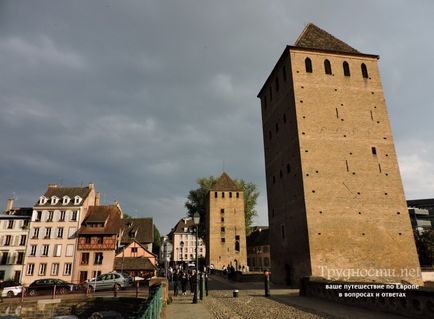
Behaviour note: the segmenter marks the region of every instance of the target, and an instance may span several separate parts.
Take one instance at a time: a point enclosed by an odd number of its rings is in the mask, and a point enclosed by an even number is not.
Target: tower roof
[[[211,188],[211,190],[226,191],[237,191],[241,190],[239,188],[226,172],[223,172],[222,174]]]
[[[305,28],[298,38],[294,45],[296,47],[308,48],[313,49],[342,52],[347,53],[361,53],[350,46],[322,29],[311,23],[309,23]]]

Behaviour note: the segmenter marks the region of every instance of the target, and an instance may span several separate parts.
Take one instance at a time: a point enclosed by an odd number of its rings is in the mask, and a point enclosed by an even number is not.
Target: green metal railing
[[[162,307],[162,284],[157,285],[153,286],[150,289],[150,293],[146,303],[147,307],[147,308],[143,315],[138,318],[141,319],[159,319]]]

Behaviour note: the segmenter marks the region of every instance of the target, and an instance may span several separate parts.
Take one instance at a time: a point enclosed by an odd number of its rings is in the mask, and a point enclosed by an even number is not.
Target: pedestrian
[[[0,279],[0,302],[3,302],[3,297],[4,283],[2,279]]]
[[[192,272],[190,276],[189,276],[190,292],[193,294],[195,290],[195,281],[196,271],[194,270],[192,270]]]
[[[179,287],[180,273],[180,272],[178,268],[173,275],[173,282],[174,296],[177,296],[178,294]]]
[[[183,271],[181,275],[181,280],[182,294],[185,295],[186,295],[187,288],[188,276],[187,272],[185,271]]]

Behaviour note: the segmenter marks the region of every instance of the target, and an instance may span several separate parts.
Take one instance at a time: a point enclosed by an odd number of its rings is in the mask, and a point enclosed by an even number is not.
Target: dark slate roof
[[[120,232],[122,225],[121,220],[122,214],[120,209],[118,205],[102,205],[100,206],[90,206],[88,212],[87,216],[82,223],[82,225],[79,230],[79,235],[86,235],[109,234],[117,234]],[[93,223],[104,223],[104,227],[89,227]]]
[[[123,235],[121,239],[121,244],[127,244],[135,240],[140,243],[144,244],[153,243],[154,239],[153,228],[153,218],[127,218],[122,220],[123,228]],[[135,237],[130,235],[135,234]]]
[[[118,271],[122,269],[125,271],[131,271],[135,270],[138,271],[145,270],[149,270],[151,271],[156,270],[156,266],[153,265],[147,257],[116,257],[114,263],[114,269]]]
[[[213,185],[210,190],[221,191],[240,191],[239,187],[235,184],[235,183],[226,172],[223,172],[222,174]]]
[[[21,208],[13,208],[7,211],[2,212],[0,215],[0,219],[30,219],[32,215],[33,211],[33,207],[25,207]]]
[[[342,52],[347,53],[358,53],[360,52],[350,46],[322,29],[311,23],[309,23],[302,32],[297,40],[294,45],[296,47],[315,49],[321,50]]]
[[[190,217],[185,217],[181,219],[180,219],[174,228],[172,229],[171,234],[178,233],[189,233],[189,229],[193,227],[194,227],[194,222],[192,218]],[[187,231],[184,231],[184,228],[187,228]]]
[[[56,207],[62,205],[62,199],[65,195],[71,198],[71,200],[66,206],[70,207],[71,206],[81,206],[83,202],[89,194],[91,190],[90,186],[84,187],[60,187],[51,183],[43,196],[49,199],[53,196],[59,197],[60,201],[55,205]],[[40,204],[38,199],[34,207],[52,207],[50,200],[49,200],[44,204]],[[80,196],[83,200],[79,204],[75,205],[74,202],[74,196]]]
[[[270,245],[269,238],[269,228],[267,227],[261,227],[254,231],[246,238],[247,246],[248,247],[262,246],[266,245]]]
[[[427,199],[421,199],[411,200],[407,200],[407,206],[410,207],[423,208],[430,209],[434,209],[434,198],[431,198]]]

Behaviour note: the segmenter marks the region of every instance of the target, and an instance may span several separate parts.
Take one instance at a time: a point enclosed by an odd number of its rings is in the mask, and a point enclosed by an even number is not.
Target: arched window
[[[345,60],[343,63],[343,67],[344,75],[346,76],[350,76],[350,70],[349,65]]]
[[[305,64],[306,72],[311,73],[313,72],[312,67],[312,62],[310,58],[308,56],[305,60]]]
[[[331,64],[329,60],[327,58],[324,62],[325,75],[326,74],[331,75],[332,73]]]
[[[369,77],[368,75],[368,71],[366,66],[363,62],[361,65],[361,70],[363,78],[367,78]]]

